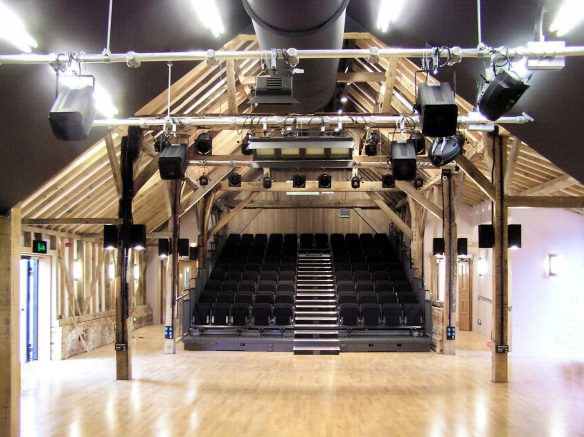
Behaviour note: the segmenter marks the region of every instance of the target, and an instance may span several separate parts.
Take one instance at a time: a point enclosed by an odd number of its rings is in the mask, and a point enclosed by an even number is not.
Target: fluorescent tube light
[[[23,52],[30,53],[38,47],[38,43],[27,31],[24,22],[11,10],[5,5],[0,3],[0,38],[5,40],[13,45]]]
[[[568,33],[584,20],[584,5],[581,0],[565,0],[559,8],[550,26],[550,31],[555,33],[559,37],[565,36]]]

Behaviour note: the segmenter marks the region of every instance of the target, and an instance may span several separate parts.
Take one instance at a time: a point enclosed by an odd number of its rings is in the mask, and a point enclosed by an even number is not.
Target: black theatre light
[[[513,71],[507,70],[500,70],[497,74],[492,82],[485,84],[478,99],[478,107],[481,114],[491,121],[495,121],[511,109],[530,86],[528,80],[522,77]]]
[[[358,175],[354,175],[351,179],[351,186],[353,189],[357,189],[360,188],[361,179],[360,178]]]
[[[77,141],[87,139],[93,122],[96,115],[96,108],[93,94],[94,90],[92,86],[87,86],[76,88],[65,86],[61,86],[57,98],[50,111],[49,118],[52,131],[57,139],[65,141]]]
[[[165,147],[160,154],[159,161],[158,160],[159,166],[160,178],[164,180],[179,180],[184,178],[188,164],[188,148],[186,144],[170,144]]]
[[[364,151],[367,156],[373,156],[377,155],[378,149],[378,145],[381,141],[381,138],[379,132],[372,132],[369,137],[365,141],[364,147]]]
[[[104,225],[103,238],[103,245],[104,249],[110,251],[116,249],[118,246],[118,227],[115,225]]]
[[[409,142],[413,143],[417,155],[422,155],[425,151],[425,138],[422,133],[421,133],[417,131],[412,133],[408,141]]]
[[[463,135],[458,134],[450,137],[437,138],[432,145],[428,154],[429,160],[433,165],[438,167],[443,166],[451,162],[462,152],[463,146],[466,140]]]
[[[385,174],[383,175],[382,176],[382,187],[385,188],[395,188],[395,179],[392,174]]]
[[[445,248],[445,242],[443,238],[433,238],[433,255],[436,256],[444,256]]]
[[[242,179],[240,174],[235,172],[228,175],[228,183],[229,187],[241,187],[241,183]]]
[[[241,144],[241,153],[244,155],[251,155],[253,152],[253,150],[249,149],[250,141],[250,136],[249,134],[245,134],[247,135],[242,139]]]
[[[508,224],[508,244],[509,248],[514,249],[521,248],[521,224]]]
[[[189,257],[190,249],[189,239],[182,239],[182,238],[178,240],[178,256],[181,257]]]
[[[418,176],[414,179],[414,181],[413,183],[415,188],[422,188],[424,183],[424,179],[422,177]]]
[[[271,179],[270,175],[266,175],[263,177],[262,184],[264,189],[270,189],[272,186],[272,177]]]
[[[402,142],[392,141],[391,146],[391,158],[393,175],[395,180],[413,180],[416,176],[417,165],[416,162],[416,153],[414,145],[408,142]]]
[[[458,238],[457,241],[457,255],[460,256],[467,256],[468,254],[468,242],[467,238]]]
[[[160,258],[166,258],[169,256],[170,252],[170,244],[169,239],[159,239],[158,242],[158,254]]]
[[[207,175],[204,174],[199,177],[199,185],[203,187],[208,185],[209,183],[209,179]]]
[[[454,92],[448,83],[440,83],[428,84],[424,83],[418,85],[415,108],[419,112],[421,129],[424,135],[434,137],[441,137],[454,135],[457,127],[458,108],[455,102]]]
[[[146,225],[137,225],[135,224],[130,226],[130,244],[133,249],[139,251],[145,249],[146,245]]]
[[[197,154],[203,155],[212,154],[212,136],[207,132],[200,134],[195,141],[194,146],[193,146]]]
[[[297,174],[298,175],[294,175],[292,179],[293,187],[296,188],[305,188],[306,184],[306,176]]]
[[[324,173],[318,176],[318,187],[321,188],[331,188],[332,177],[328,174]]]

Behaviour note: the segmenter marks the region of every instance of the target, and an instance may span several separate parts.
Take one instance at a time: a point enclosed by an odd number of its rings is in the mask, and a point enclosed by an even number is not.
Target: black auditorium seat
[[[213,305],[212,311],[211,322],[214,325],[228,325],[230,309],[231,304],[227,303],[217,303]]]
[[[281,234],[270,234],[268,242],[268,245],[272,244],[270,245],[282,246],[282,245],[284,241],[284,236]]]
[[[285,281],[295,282],[296,278],[296,274],[294,271],[286,270],[287,271],[281,270],[279,273],[278,278],[278,282]]]
[[[233,303],[234,301],[234,291],[223,290],[217,294],[217,303]]]
[[[259,277],[259,271],[253,271],[249,270],[251,271],[244,271],[242,275],[242,280],[246,281],[250,281],[257,282]]]
[[[225,280],[230,281],[241,281],[242,277],[242,272],[238,271],[233,271],[229,270],[231,271],[226,272],[225,276]]]
[[[295,287],[293,282],[289,281],[282,281],[277,284],[277,293],[286,292],[294,293],[295,291]]]
[[[238,289],[239,283],[241,281],[230,281],[224,280],[226,281],[222,281],[221,286],[221,290],[232,291],[234,291]]]
[[[351,266],[350,263],[341,262],[337,262],[336,258],[335,260],[335,265],[334,263],[335,271],[338,272],[343,271],[352,272]]]
[[[281,269],[280,268],[279,262],[266,262],[262,267],[262,273],[269,271],[277,272]]]
[[[230,272],[240,272],[240,273],[244,271],[245,265],[243,262],[233,262],[229,264],[229,270],[226,274]]]
[[[210,273],[209,278],[209,280],[212,281],[221,281],[224,279],[225,275],[225,271],[220,269],[215,269]]]
[[[251,271],[259,272],[261,266],[259,262],[249,262],[245,264],[244,272]]]
[[[352,263],[352,270],[353,272],[362,271],[368,271],[369,268],[367,263],[357,261]]]
[[[255,237],[254,244],[259,246],[261,245],[266,246],[268,243],[268,238],[267,234],[256,234]]]
[[[340,305],[340,324],[346,326],[356,326],[359,321],[359,306],[355,303],[344,303]]]
[[[274,295],[272,292],[268,291],[258,291],[255,296],[255,302],[258,303],[267,303],[271,305],[274,303]]]
[[[193,310],[193,323],[196,325],[206,325],[210,323],[210,318],[211,304],[207,303],[203,303],[199,302],[195,306]]]
[[[253,320],[253,324],[256,326],[270,326],[270,320],[272,317],[272,305],[267,303],[255,303],[252,310]]]
[[[243,303],[234,303],[231,307],[231,324],[238,326],[244,326],[248,324],[249,320],[249,314],[250,304],[241,302]]]
[[[369,304],[369,303],[377,305],[378,301],[377,300],[377,295],[373,292],[362,292],[358,294],[358,302],[360,305],[363,304]]]
[[[338,302],[339,304],[352,303],[356,304],[358,303],[357,296],[354,292],[340,292],[338,295]]]
[[[355,291],[358,293],[367,291],[368,292],[374,292],[375,290],[373,282],[369,281],[359,281],[355,283]]]
[[[423,323],[423,307],[421,304],[413,303],[405,303],[402,305],[405,318],[405,324],[409,326],[421,326]]]
[[[221,285],[222,281],[213,280],[209,280],[206,284],[205,286],[205,290],[215,291],[217,292],[221,290]]]
[[[245,291],[238,291],[235,295],[234,301],[235,303],[252,305],[253,301],[253,295],[251,292]]]
[[[375,288],[376,292],[393,292],[393,284],[391,281],[385,280],[383,281],[375,281]]]
[[[397,303],[384,303],[382,306],[382,312],[384,324],[388,326],[397,326],[401,325],[401,306]]]
[[[276,289],[276,282],[272,281],[260,281],[257,286],[257,290],[258,292],[263,291],[267,291],[273,293],[275,293]]]
[[[399,302],[402,304],[414,304],[418,303],[418,301],[415,295],[412,291],[401,291],[397,293]]]
[[[387,271],[383,270],[376,270],[371,272],[371,277],[373,282],[380,281],[387,281],[389,278]]]
[[[353,281],[353,276],[351,272],[349,271],[336,271],[335,273],[335,277],[337,281]]]
[[[355,282],[362,281],[369,281],[371,280],[371,276],[370,272],[362,270],[358,270],[360,271],[354,271],[353,274],[353,279]]]
[[[355,293],[355,285],[353,281],[340,281],[338,282],[337,283],[337,291],[338,293],[345,292],[350,292]]]
[[[273,314],[275,321],[275,325],[282,326],[292,325],[293,315],[293,308],[292,304],[288,303],[275,303],[273,310]]]
[[[303,249],[309,249],[313,248],[314,242],[314,234],[304,233],[300,235],[300,248]]]
[[[365,326],[379,326],[381,319],[381,314],[380,310],[379,305],[372,303],[365,303],[360,305],[360,310],[362,321]]]
[[[386,304],[397,303],[398,301],[396,294],[392,291],[383,291],[378,293],[378,303],[381,305]]]
[[[314,247],[317,249],[326,249],[330,246],[329,245],[328,235],[323,233],[316,233],[314,237]]]
[[[256,289],[256,282],[254,281],[242,280],[238,285],[238,291],[240,292],[244,292],[255,293]]]
[[[278,292],[276,295],[275,300],[275,304],[283,303],[294,304],[295,298],[293,293],[289,292]]]
[[[241,237],[240,246],[241,244],[246,245],[251,245],[254,241],[254,235],[252,234],[243,234]]]
[[[217,292],[214,290],[204,290],[200,295],[198,301],[200,303],[206,303],[210,304],[215,303],[217,296]]]
[[[345,239],[343,234],[337,233],[332,233],[330,237],[330,243],[332,248],[339,247],[344,247],[345,245]]]
[[[272,281],[277,282],[278,280],[278,272],[273,270],[262,270],[261,274],[260,275],[260,281]]]

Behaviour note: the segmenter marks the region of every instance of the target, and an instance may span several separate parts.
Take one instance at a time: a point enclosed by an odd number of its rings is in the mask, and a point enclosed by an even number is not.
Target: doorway
[[[20,259],[20,291],[21,311],[21,346],[21,357],[24,362],[30,362],[39,360],[39,258],[25,256]]]
[[[458,329],[462,331],[472,331],[472,292],[471,273],[472,263],[470,258],[459,258],[458,263]]]

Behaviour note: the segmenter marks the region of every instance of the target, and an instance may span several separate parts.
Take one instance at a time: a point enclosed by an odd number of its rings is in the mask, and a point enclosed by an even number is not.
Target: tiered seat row
[[[286,326],[292,324],[295,297],[296,263],[298,236],[294,234],[271,234],[269,238],[266,234],[230,234],[214,268],[210,275],[209,279],[199,297],[193,313],[194,325],[271,326]]]
[[[399,260],[399,255],[386,234],[345,234],[332,234],[330,240],[333,257],[335,278],[339,308],[339,321],[342,326],[387,326],[391,327],[404,325],[413,326],[421,325],[423,321],[423,311]]]

